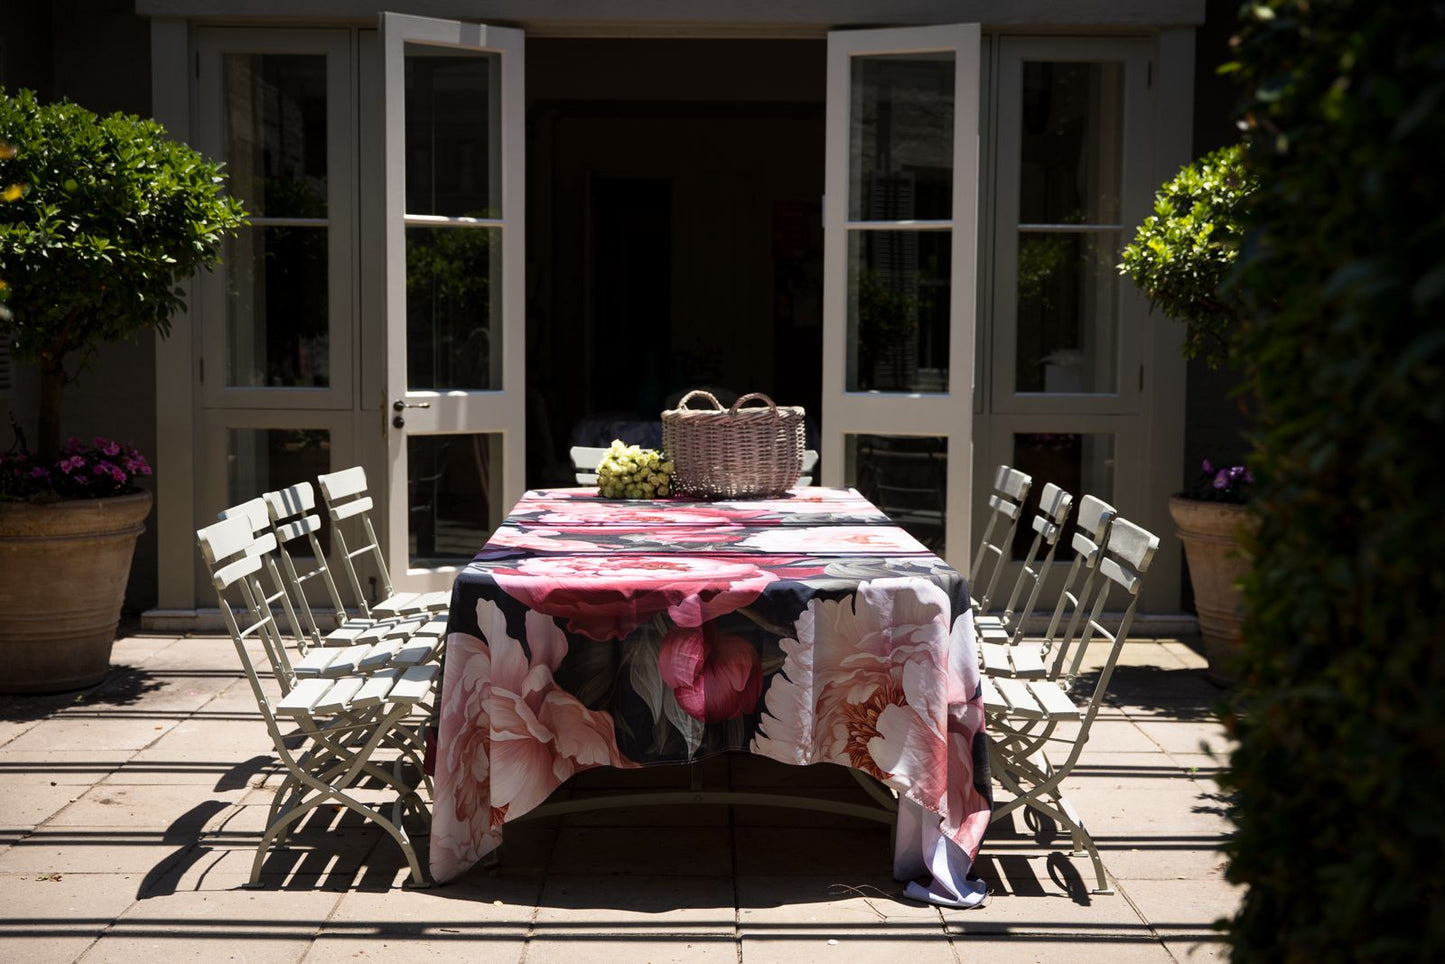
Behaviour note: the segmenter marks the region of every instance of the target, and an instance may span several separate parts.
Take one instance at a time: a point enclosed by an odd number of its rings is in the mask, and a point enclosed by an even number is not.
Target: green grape
[[[668,496],[672,490],[673,465],[656,449],[645,449],[637,445],[628,445],[615,438],[597,466],[599,494],[606,498],[658,498]]]

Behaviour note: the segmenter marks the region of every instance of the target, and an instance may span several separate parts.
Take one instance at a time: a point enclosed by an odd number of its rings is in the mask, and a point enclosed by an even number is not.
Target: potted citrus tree
[[[239,202],[223,194],[219,167],[173,139],[154,121],[118,113],[103,118],[69,101],[41,105],[29,90],[11,95],[0,89],[0,275],[4,314],[0,334],[15,360],[38,367],[40,386],[33,448],[19,431],[14,445],[0,457],[0,691],[42,692],[84,687],[106,675],[136,539],[151,508],[152,495],[135,484],[151,471],[141,453],[100,435],[62,441],[63,390],[92,360],[99,345],[152,329],[164,336],[183,301],[178,282],[218,261],[222,239],[243,220]]]
[[[1132,243],[1123,250],[1121,268],[1155,308],[1185,324],[1184,353],[1214,368],[1230,363],[1234,334],[1242,320],[1242,304],[1226,283],[1244,236],[1243,219],[1255,184],[1244,165],[1242,145],[1220,148],[1185,167],[1157,192],[1153,214],[1141,224]],[[1247,469],[1241,465],[1217,466],[1206,460],[1192,486],[1170,499],[1170,511],[1186,555],[1210,676],[1222,683],[1234,682],[1229,659],[1239,642],[1241,622],[1239,580],[1249,564],[1240,546],[1252,481]]]

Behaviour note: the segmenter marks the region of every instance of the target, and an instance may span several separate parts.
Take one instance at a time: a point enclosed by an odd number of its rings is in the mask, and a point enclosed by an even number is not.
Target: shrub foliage
[[[1247,162],[1262,181],[1239,269],[1250,307],[1238,345],[1259,410],[1254,567],[1246,588],[1245,684],[1229,719],[1239,740],[1226,779],[1235,796],[1238,833],[1230,846],[1229,878],[1249,888],[1230,927],[1235,961],[1445,960],[1445,815],[1438,790],[1445,767],[1445,572],[1436,538],[1445,507],[1440,440],[1445,439],[1445,66],[1445,6],[1266,0],[1243,7],[1236,51],[1246,96]]]
[[[1142,222],[1132,243],[1123,249],[1121,269],[1147,297],[1153,307],[1186,324],[1186,339],[1182,347],[1187,357],[1197,357],[1216,369],[1226,360],[1241,313],[1236,289],[1221,289],[1236,261],[1244,232],[1243,219],[1256,184],[1243,163],[1243,148],[1238,144],[1216,150],[1184,168],[1155,194],[1154,213]]]
[[[70,101],[41,105],[30,90],[10,95],[0,89],[0,140],[13,148],[0,158],[0,184],[18,186],[14,202],[0,205],[0,276],[7,282],[10,319],[0,328],[17,359],[38,364],[42,375],[41,454],[53,455],[59,447],[59,391],[99,344],[151,327],[166,335],[172,315],[183,306],[179,281],[218,260],[222,239],[242,223],[241,203],[223,194],[219,167],[185,145],[170,139],[157,122],[119,113],[101,117]]]

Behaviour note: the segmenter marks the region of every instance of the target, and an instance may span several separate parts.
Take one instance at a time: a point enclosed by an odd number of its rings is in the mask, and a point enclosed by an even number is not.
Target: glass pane
[[[304,481],[314,480],[316,476],[331,471],[330,431],[323,429],[231,428],[227,432],[227,505],[234,506],[257,497],[264,492],[282,488]],[[323,526],[318,534],[324,551],[329,551],[329,526]]]
[[[407,227],[407,377],[410,390],[482,390],[500,387],[501,344],[493,344],[493,318],[500,318],[500,283],[501,239],[499,228],[451,227]]]
[[[329,384],[328,264],[328,229],[324,227],[251,226],[244,227],[226,243],[228,358],[226,376],[227,386],[326,388]]]
[[[1020,222],[1025,224],[1116,223],[1120,216],[1120,202],[1123,132],[1123,65],[1119,63],[1072,63],[1032,62],[1024,64],[1020,196]]]
[[[244,200],[246,209],[251,217],[327,217],[327,190],[326,64],[324,55],[225,54],[223,62],[227,171],[230,191]]]
[[[1118,273],[1114,266],[1121,243],[1119,231],[1084,234],[1024,232],[1019,235],[1016,379],[1016,392],[1079,393],[1117,393],[1117,327]]]
[[[947,470],[947,438],[931,436],[893,436],[859,434],[845,436],[845,466],[846,484],[855,488],[892,519],[936,554],[944,555],[945,501]]]
[[[501,217],[500,164],[499,55],[406,44],[405,49],[405,184],[407,213],[449,216]]]
[[[941,392],[948,390],[951,233],[945,231],[854,231],[849,234],[848,348],[848,391]]]
[[[948,219],[952,217],[954,98],[955,56],[950,52],[939,53],[854,57],[852,63],[849,145],[849,220]]]
[[[1030,521],[1038,509],[1040,494],[1045,484],[1051,482],[1072,495],[1076,507],[1083,495],[1092,495],[1112,504],[1114,500],[1114,435],[1107,433],[1022,433],[1014,435],[1012,466],[1032,476],[1033,482],[1026,504],[1025,513],[1014,540],[1013,553],[1015,560],[1024,558],[1034,535]],[[1058,558],[1068,558],[1067,543],[1062,543]],[[1068,525],[1072,529],[1074,516],[1072,511]]]
[[[501,476],[502,437],[499,433],[479,434],[411,435],[407,437],[408,477],[408,548],[410,565],[415,568],[463,564],[471,560],[490,536],[491,502]]]

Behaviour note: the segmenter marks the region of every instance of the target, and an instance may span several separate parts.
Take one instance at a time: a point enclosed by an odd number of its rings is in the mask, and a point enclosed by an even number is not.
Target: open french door
[[[524,488],[524,50],[521,30],[384,13],[380,17],[382,76],[386,346],[385,430],[389,463],[388,565],[397,589],[445,589],[457,568],[470,560]]]
[[[977,262],[980,30],[976,23],[933,27],[831,32],[828,39],[826,194],[824,199],[823,482],[853,485],[957,568],[966,569],[969,554]]]

